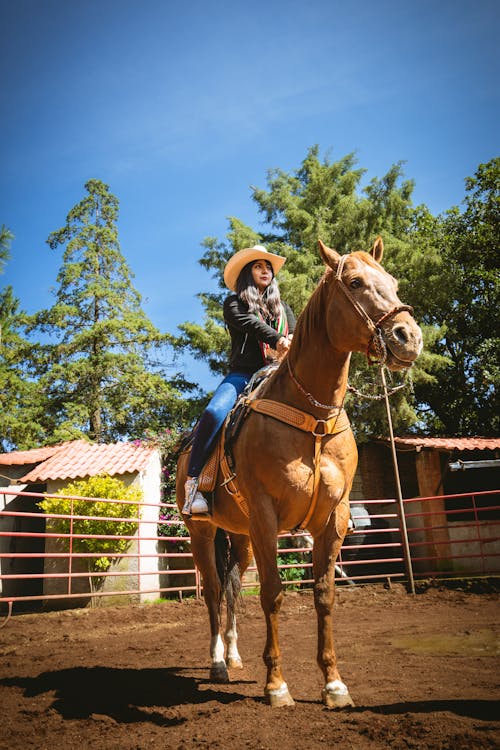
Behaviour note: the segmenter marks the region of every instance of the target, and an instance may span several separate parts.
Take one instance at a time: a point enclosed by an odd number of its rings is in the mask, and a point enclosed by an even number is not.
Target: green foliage
[[[2,341],[0,345],[0,450],[5,451],[11,450],[15,447],[22,450],[42,443],[45,434],[41,423],[44,418],[44,395],[30,378],[26,363],[29,355],[30,343],[23,337],[19,322],[18,301],[12,296],[12,287],[7,287],[0,294],[0,326],[2,334]]]
[[[6,286],[0,292],[0,449],[6,451],[16,447],[23,449],[38,443],[44,433],[39,424],[44,412],[42,394],[30,377],[29,364],[31,345],[24,335],[24,316],[19,307],[19,302],[15,297],[11,286]],[[10,246],[14,236],[4,225],[0,230],[0,273],[10,256]]]
[[[46,442],[56,442],[86,436],[99,442],[121,439],[140,433],[147,427],[157,429],[173,420],[191,419],[193,407],[182,395],[196,388],[180,376],[167,377],[168,362],[173,358],[167,354],[168,337],[157,330],[142,311],[140,294],[132,285],[133,275],[120,250],[116,223],[118,218],[118,200],[100,180],[90,180],[85,184],[86,195],[69,213],[64,227],[50,234],[47,242],[52,249],[63,248],[63,260],[57,279],[56,302],[50,309],[40,311],[29,319],[29,330],[47,338],[49,343],[38,343],[30,350],[30,362],[41,393],[46,395],[43,424]]]
[[[280,552],[277,557],[277,562],[279,569],[279,574],[282,581],[292,585],[287,585],[287,590],[295,590],[301,587],[297,584],[306,577],[306,568],[302,567],[279,567],[282,566],[301,566],[310,559],[310,552],[303,553],[295,551]],[[283,550],[288,549],[290,544],[290,539],[287,537],[278,539],[278,549]]]
[[[498,435],[500,431],[500,412],[498,398],[500,383],[500,276],[498,268],[499,249],[500,185],[500,158],[494,158],[488,163],[479,165],[475,175],[466,180],[465,210],[461,212],[456,206],[434,222],[428,222],[421,229],[421,237],[439,249],[439,258],[432,268],[428,283],[421,276],[420,281],[423,288],[422,304],[425,321],[436,327],[441,326],[441,334],[434,343],[435,349],[448,362],[448,366],[438,373],[434,379],[420,383],[416,388],[417,396],[427,407],[425,422],[427,429],[435,434],[470,435]]]
[[[0,228],[0,273],[4,272],[3,271],[3,267],[7,261],[10,257],[10,249],[11,243],[14,238],[14,236],[10,230],[3,224]]]
[[[97,556],[86,558],[89,572],[106,572],[115,558],[126,551],[130,544],[130,539],[119,538],[125,536],[132,537],[138,529],[139,504],[143,497],[142,489],[132,486],[126,486],[121,480],[108,476],[96,476],[70,483],[53,496],[47,497],[38,504],[47,515],[60,515],[62,518],[53,518],[50,522],[57,533],[62,535],[73,534],[73,551],[79,553],[88,553]],[[78,535],[97,535],[97,538],[78,538]],[[69,539],[61,539],[67,548],[69,547]],[[117,503],[106,502],[106,498],[121,501]],[[92,516],[95,518],[85,519],[77,516]],[[68,516],[76,516],[73,521]]]
[[[186,542],[185,548],[181,545],[181,551],[189,546],[187,538],[189,537],[189,533],[176,507],[170,507],[166,508],[163,508],[160,513],[160,521],[158,524],[158,536],[163,537],[174,537],[179,538]]]
[[[199,262],[216,277],[221,293],[200,296],[206,312],[204,325],[185,323],[180,326],[182,333],[175,344],[182,348],[187,347],[196,356],[207,361],[212,371],[221,374],[227,371],[229,339],[221,318],[221,304],[224,297],[223,269],[228,258],[236,251],[249,244],[262,243],[271,251],[285,256],[288,260],[279,275],[281,294],[299,315],[325,270],[316,243],[319,238],[342,253],[369,248],[377,234],[382,233],[386,247],[387,269],[401,280],[402,300],[414,304],[415,296],[414,281],[415,271],[420,270],[430,250],[423,245],[419,251],[419,258],[413,258],[415,243],[411,235],[415,222],[415,210],[411,203],[413,182],[404,180],[401,164],[396,164],[381,178],[372,178],[365,187],[360,187],[365,170],[357,168],[354,154],[349,154],[338,161],[320,160],[318,147],[310,149],[300,168],[293,174],[277,169],[268,172],[268,190],[253,188],[253,197],[263,218],[263,231],[258,234],[234,217],[229,219],[229,230],[224,243],[212,237],[204,241],[205,253]],[[355,412],[354,427],[360,439],[385,430],[386,421],[381,405],[370,401],[363,402],[350,398],[350,406]],[[395,424],[405,430],[417,422],[418,417],[410,388],[397,396]],[[426,370],[421,373],[422,364],[415,368],[415,380],[430,377],[446,361],[428,351],[425,358]],[[360,389],[374,378],[374,373],[360,357],[354,362],[355,384]]]

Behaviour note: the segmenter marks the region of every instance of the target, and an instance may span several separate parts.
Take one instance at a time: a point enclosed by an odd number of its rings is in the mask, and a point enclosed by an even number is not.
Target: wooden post
[[[416,456],[416,470],[420,497],[432,497],[432,500],[426,501],[420,504],[423,512],[431,514],[423,516],[422,525],[430,528],[425,531],[425,538],[428,543],[426,547],[426,555],[437,559],[430,561],[430,564],[439,567],[440,559],[449,560],[450,554],[449,534],[445,509],[445,499],[441,497],[444,493],[442,482],[442,476],[439,452],[434,450],[421,450]]]
[[[407,573],[410,592],[415,595],[415,588],[412,565],[406,522],[397,458],[390,407],[384,368],[382,365],[380,369],[383,387],[389,429],[391,449],[395,479],[401,528],[406,571]]]

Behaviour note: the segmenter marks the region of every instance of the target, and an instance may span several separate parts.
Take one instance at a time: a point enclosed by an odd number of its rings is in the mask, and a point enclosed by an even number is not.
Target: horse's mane
[[[304,341],[309,339],[313,333],[324,319],[324,313],[326,302],[325,298],[328,294],[336,271],[328,266],[325,271],[308,301],[299,316],[296,326],[293,339],[294,347],[300,348]],[[374,259],[372,255],[364,251],[356,251],[349,254],[349,257],[354,258],[372,267],[387,273],[378,262]]]
[[[329,286],[329,282],[333,276],[333,270],[328,267],[319,281],[317,286],[299,316],[296,325],[293,337],[293,348],[297,347],[300,349],[304,342],[310,339],[313,331],[317,329],[325,303],[325,295]]]

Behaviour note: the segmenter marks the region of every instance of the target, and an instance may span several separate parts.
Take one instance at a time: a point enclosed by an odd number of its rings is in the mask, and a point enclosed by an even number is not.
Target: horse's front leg
[[[322,693],[322,701],[329,708],[341,708],[354,705],[347,687],[342,680],[338,671],[333,636],[333,615],[335,576],[335,563],[345,535],[349,518],[349,508],[348,499],[344,498],[333,513],[328,524],[322,533],[314,539],[313,555],[314,587],[314,601],[317,614],[318,632],[317,662],[324,675],[325,683]]]
[[[226,683],[230,681],[224,656],[224,644],[220,632],[220,610],[222,590],[217,570],[215,551],[215,528],[206,522],[194,521],[189,524],[191,539],[191,549],[195,563],[200,571],[202,578],[204,599],[208,611],[210,627],[210,655],[211,659],[210,680],[219,683]]]
[[[295,705],[281,671],[281,656],[278,633],[278,619],[283,597],[282,586],[277,565],[277,525],[276,518],[272,512],[259,512],[258,517],[251,522],[251,536],[260,582],[260,599],[265,618],[267,636],[263,655],[263,659],[267,669],[267,675],[264,693],[268,703],[274,707]]]

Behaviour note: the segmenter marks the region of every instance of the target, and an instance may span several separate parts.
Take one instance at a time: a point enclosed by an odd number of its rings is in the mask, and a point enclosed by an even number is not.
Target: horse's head
[[[370,253],[356,252],[342,256],[319,241],[320,252],[328,269],[323,281],[331,290],[326,322],[329,338],[336,347],[346,350],[366,352],[369,361],[379,361],[393,371],[410,367],[422,351],[422,332],[412,316],[412,308],[402,304],[397,295],[397,281],[379,265],[383,254],[383,240],[378,236]]]

